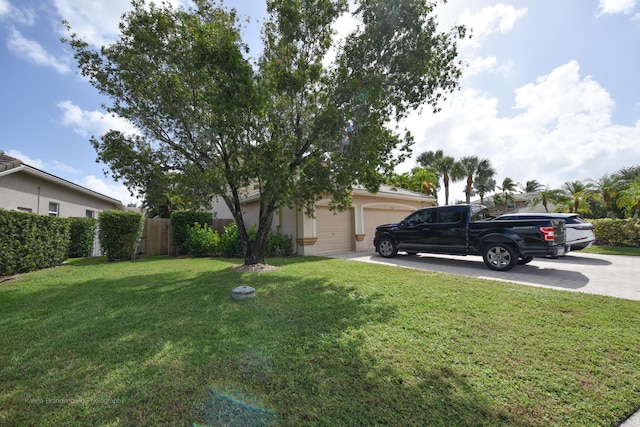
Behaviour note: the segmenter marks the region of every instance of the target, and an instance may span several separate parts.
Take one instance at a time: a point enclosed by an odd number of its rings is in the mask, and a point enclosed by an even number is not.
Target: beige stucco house
[[[433,206],[438,203],[432,196],[384,185],[374,195],[363,188],[354,188],[352,195],[353,205],[345,211],[334,213],[329,208],[329,199],[320,200],[316,205],[313,217],[306,215],[302,209],[281,208],[275,213],[272,229],[292,237],[293,252],[298,255],[325,255],[353,251],[370,251],[374,249],[373,244],[375,229],[378,225],[399,221],[415,210],[427,206]],[[258,223],[259,213],[259,194],[247,196],[243,201],[244,218],[248,226]],[[231,213],[221,199],[214,199],[213,213],[215,219],[232,219]]]
[[[122,210],[123,206],[120,201],[81,186],[25,164],[20,160],[11,157],[0,151],[0,209],[11,210],[62,217],[97,217],[99,213],[104,210],[115,209]]]

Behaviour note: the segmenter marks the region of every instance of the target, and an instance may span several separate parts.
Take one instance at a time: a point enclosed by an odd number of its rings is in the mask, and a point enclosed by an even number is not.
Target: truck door
[[[425,249],[430,235],[430,226],[432,225],[435,209],[426,208],[415,212],[406,218],[402,227],[396,231],[399,250],[413,251],[418,252]]]
[[[430,250],[435,252],[458,253],[466,253],[467,247],[467,235],[466,231],[468,206],[460,205],[439,207],[436,221],[430,225],[429,239],[426,242]]]

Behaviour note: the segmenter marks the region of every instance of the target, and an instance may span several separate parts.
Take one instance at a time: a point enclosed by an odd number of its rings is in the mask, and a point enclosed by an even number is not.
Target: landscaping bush
[[[206,224],[202,225],[196,222],[193,226],[189,226],[186,240],[184,245],[188,252],[190,254],[194,256],[211,256],[217,254],[220,243],[220,236]]]
[[[136,249],[142,237],[144,228],[144,219],[142,214],[137,212],[129,212],[113,210],[106,210],[101,213],[98,221],[100,242],[104,253],[109,261],[122,260],[130,260],[134,259]]]
[[[97,220],[93,218],[69,218],[70,233],[69,258],[78,258],[91,256],[95,235]]]
[[[270,234],[267,240],[266,245],[266,256],[287,256],[291,254],[291,240],[290,236],[283,235],[281,232],[276,232]]]
[[[69,221],[61,218],[10,211],[0,209],[0,257],[0,276],[6,276],[60,265],[66,259],[69,245]]]
[[[595,226],[596,244],[601,245],[628,246],[635,247],[640,247],[640,222],[629,219],[596,219],[588,220]]]
[[[220,239],[220,250],[222,254],[227,257],[232,257],[243,256],[242,242],[240,236],[237,224],[235,221],[224,228],[224,232]],[[247,231],[250,245],[253,245],[255,241],[257,232],[256,226],[254,223]]]
[[[176,211],[171,213],[171,219],[172,237],[174,244],[180,248],[184,247],[186,241],[188,236],[188,231],[190,227],[197,223],[203,225],[212,225],[212,212],[191,210],[187,210],[185,211]]]

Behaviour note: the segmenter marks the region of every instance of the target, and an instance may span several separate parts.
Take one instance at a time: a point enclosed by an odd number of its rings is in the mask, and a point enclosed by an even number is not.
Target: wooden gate
[[[176,251],[176,248],[172,241],[171,224],[170,219],[158,218],[147,218],[145,221],[143,236],[138,249],[138,253],[145,256],[166,255],[175,255]]]

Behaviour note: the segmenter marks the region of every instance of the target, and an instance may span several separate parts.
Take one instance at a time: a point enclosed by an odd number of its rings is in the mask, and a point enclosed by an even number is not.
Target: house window
[[[32,209],[30,208],[19,207],[18,206],[17,211],[22,212],[28,213],[32,213]]]
[[[49,202],[49,210],[48,212],[49,216],[59,216],[59,204],[54,202]]]
[[[95,216],[95,211],[91,210],[86,210],[85,215],[86,218],[94,218]]]

